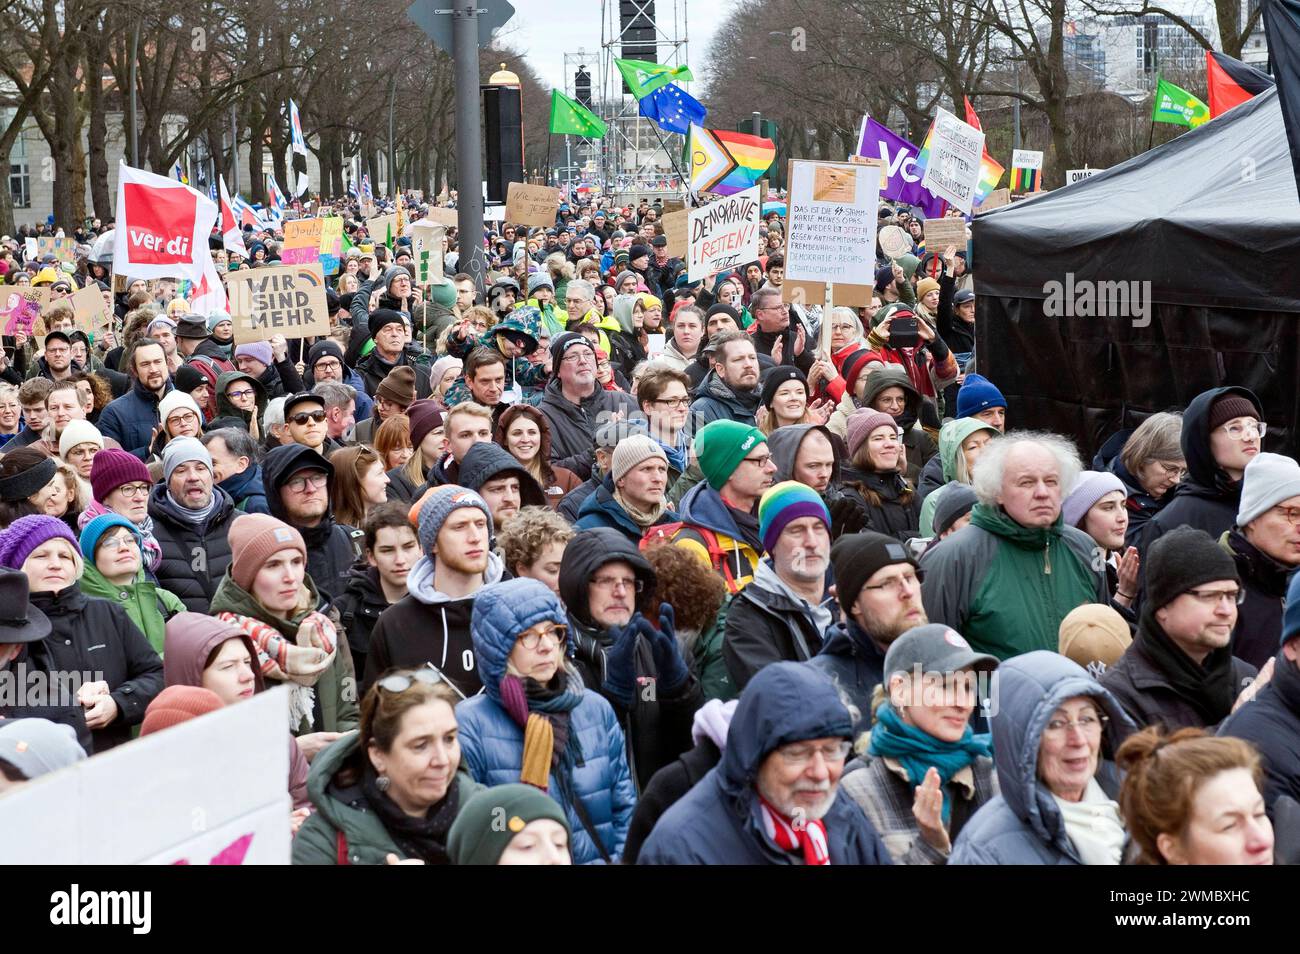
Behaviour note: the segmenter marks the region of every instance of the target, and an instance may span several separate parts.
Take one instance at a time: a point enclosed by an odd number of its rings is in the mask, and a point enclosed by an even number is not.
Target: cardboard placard
[[[41,317],[41,312],[50,301],[50,290],[48,286],[5,286],[0,291],[0,328],[5,336],[13,336],[21,333],[31,338],[43,337],[45,333],[45,324]]]
[[[1000,188],[992,191],[984,201],[977,209],[977,213],[987,211],[1005,206],[1011,204],[1011,194],[1009,188]]]
[[[660,217],[661,221],[670,213],[683,210],[686,208],[684,201],[678,200],[664,200],[661,206],[662,213]]]
[[[128,287],[128,280],[129,276],[125,274],[113,273],[111,287],[114,294],[125,293]]]
[[[698,281],[718,272],[742,267],[758,258],[760,247],[761,202],[759,187],[755,186],[688,212],[689,243],[688,280]]]
[[[667,244],[667,250],[670,257],[685,259],[687,255],[689,246],[689,211],[683,208],[666,213],[661,220]]]
[[[879,162],[857,163],[830,163],[792,159],[789,169],[788,227],[786,241],[786,279],[801,282],[873,285],[880,182]],[[827,177],[825,169],[838,170],[838,175]],[[835,198],[818,199],[819,194]],[[852,202],[845,198],[852,191]],[[846,178],[853,183],[850,190]]]
[[[58,262],[75,262],[76,241],[72,238],[58,238],[51,236],[38,236],[36,240],[38,257],[43,257],[47,254],[54,254]]]
[[[416,284],[423,286],[433,284],[443,284],[447,281],[443,261],[444,257],[443,242],[446,232],[445,226],[425,220],[419,220],[408,229],[412,237],[412,254],[416,270]]]
[[[458,210],[444,207],[430,207],[424,219],[439,224],[447,228],[454,228],[458,227]]]
[[[926,251],[941,253],[950,246],[954,246],[960,251],[965,249],[968,241],[965,220],[951,215],[935,219],[926,219],[924,223],[924,234]]]
[[[319,248],[321,261],[324,274],[328,276],[337,274],[341,266],[343,229],[344,224],[342,218],[334,216],[322,218],[322,228]]]
[[[550,186],[538,185],[529,185],[513,182],[508,185],[505,219],[511,223],[547,227],[554,226],[560,200],[559,190]]]
[[[397,230],[397,217],[395,212],[366,219],[366,230],[371,240],[377,245],[386,245],[389,227],[393,230],[393,239],[400,237]]]
[[[76,291],[70,298],[74,311],[74,317],[78,328],[92,335],[109,326],[111,317],[107,311],[102,293],[96,285]]]
[[[284,241],[280,257],[282,264],[293,265],[319,261],[324,220],[319,218],[308,218],[284,222]]]
[[[324,278],[320,262],[291,266],[271,266],[231,273],[227,281],[228,296],[234,325],[234,339],[237,344],[268,340],[278,334],[293,338],[329,335],[330,326]]]
[[[922,181],[922,186],[967,214],[971,212],[981,172],[981,159],[985,142],[985,134],[941,107],[936,114],[931,150]]]

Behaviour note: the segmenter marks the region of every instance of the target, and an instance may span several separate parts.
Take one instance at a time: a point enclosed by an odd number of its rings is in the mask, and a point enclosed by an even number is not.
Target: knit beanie
[[[142,737],[185,722],[224,707],[221,698],[213,691],[199,686],[173,685],[163,689],[146,708],[140,731]]]
[[[724,302],[717,302],[706,311],[705,323],[707,327],[708,318],[720,313],[730,316],[738,329],[742,327],[741,317],[739,312],[729,304]]]
[[[312,345],[308,352],[307,367],[309,371],[314,368],[315,364],[323,358],[332,357],[342,364],[344,363],[344,354],[340,346],[334,341],[327,339],[323,339]]]
[[[171,414],[181,409],[188,410],[197,415],[201,424],[203,420],[203,415],[201,410],[188,392],[179,388],[175,388],[170,391],[158,402],[159,420],[165,424]]]
[[[890,426],[897,432],[897,424],[892,416],[868,407],[855,410],[848,418],[846,426],[846,440],[849,456],[853,457],[872,432],[881,427]]]
[[[836,585],[837,596],[844,613],[850,614],[863,586],[879,569],[889,565],[907,563],[915,568],[917,564],[907,548],[895,538],[871,531],[865,530],[860,532],[842,535],[832,546],[831,559]]]
[[[455,304],[457,299],[457,291],[455,285],[450,281],[444,281],[440,283],[433,283],[429,285],[429,300],[433,303],[440,305],[445,308],[451,309]]]
[[[639,277],[629,269],[626,268],[617,274],[614,285],[616,291],[620,288],[626,279],[630,278],[639,283]]]
[[[933,535],[938,538],[963,516],[971,512],[978,499],[973,489],[968,485],[954,480],[943,487],[943,492],[939,497],[932,516]]]
[[[879,356],[865,349],[859,349],[850,353],[843,361],[840,370],[845,382],[846,392],[851,395],[855,394],[855,390],[858,379],[872,360],[878,360]]]
[[[529,276],[528,281],[528,293],[531,297],[538,288],[544,287],[549,288],[554,292],[554,285],[548,273],[544,272],[538,272]]]
[[[214,311],[207,316],[206,323],[207,328],[210,334],[215,330],[217,326],[224,322],[232,322],[232,316],[226,312]]]
[[[647,459],[656,458],[667,463],[666,454],[658,442],[647,436],[635,435],[626,438],[618,443],[613,452],[611,462],[611,479],[616,483],[631,469]]]
[[[1243,527],[1275,506],[1290,498],[1300,496],[1300,464],[1288,456],[1260,452],[1245,467],[1236,527]]]
[[[956,417],[971,417],[984,410],[996,407],[1006,408],[1006,399],[995,385],[985,377],[976,373],[967,374],[964,382],[958,391]]]
[[[115,448],[107,448],[97,453],[93,460],[90,478],[94,499],[102,503],[113,491],[128,483],[141,482],[152,485],[153,480],[148,469],[142,461],[129,452]]]
[[[722,489],[743,458],[759,444],[766,442],[766,437],[757,427],[733,420],[716,420],[704,426],[695,436],[693,446],[697,461],[709,487],[716,491]]]
[[[377,337],[379,330],[392,323],[405,324],[405,320],[401,313],[395,310],[384,308],[380,308],[370,314],[368,322],[368,330],[372,339]]]
[[[0,759],[17,769],[25,779],[31,780],[69,766],[88,757],[77,740],[75,729],[70,725],[41,718],[15,718],[0,720]]]
[[[496,865],[514,837],[532,821],[543,819],[555,821],[569,831],[570,827],[564,810],[555,799],[533,786],[521,783],[509,783],[482,790],[462,805],[449,831],[447,842],[447,853],[453,865]]]
[[[429,378],[431,389],[436,392],[438,386],[449,371],[455,368],[458,373],[463,369],[463,360],[454,356],[446,355],[435,360],[430,369]]]
[[[1238,394],[1231,393],[1223,396],[1214,402],[1209,413],[1208,424],[1208,430],[1211,431],[1229,421],[1241,417],[1247,417],[1259,420],[1261,415],[1253,403],[1248,399]]]
[[[59,456],[66,459],[68,452],[73,448],[82,443],[95,443],[102,451],[104,444],[104,439],[97,427],[85,420],[72,420],[65,428],[59,439]]]
[[[1156,540],[1148,549],[1145,559],[1146,597],[1154,611],[1162,608],[1187,591],[1207,583],[1229,580],[1240,583],[1236,562],[1207,532],[1182,524]]]
[[[629,263],[643,257],[647,257],[652,254],[650,247],[643,244],[633,244],[629,250]]]
[[[384,399],[404,407],[409,407],[415,401],[416,391],[415,372],[411,367],[403,365],[394,368],[381,380],[375,391],[375,397]]]
[[[415,402],[409,406],[406,413],[409,421],[409,431],[411,446],[418,449],[426,437],[443,424],[443,414],[437,404],[430,400],[424,400]]]
[[[193,437],[179,437],[171,440],[166,446],[163,453],[163,466],[164,480],[169,482],[174,470],[183,463],[194,461],[203,462],[211,471],[213,466],[211,455],[201,442]]]
[[[0,566],[20,571],[31,553],[47,542],[54,539],[64,539],[71,545],[74,553],[79,557],[81,553],[76,540],[67,524],[57,518],[42,514],[21,517],[0,532]]]
[[[419,507],[417,536],[423,553],[430,556],[436,544],[437,536],[449,515],[456,509],[467,507],[478,508],[486,516],[490,533],[492,525],[491,511],[481,496],[473,490],[453,484],[446,484],[431,489],[421,500]]]
[[[1074,608],[1062,621],[1059,628],[1059,652],[1089,672],[1094,678],[1098,678],[1119,660],[1132,641],[1131,631],[1123,616],[1107,604],[1086,603]]]
[[[237,517],[229,526],[228,541],[232,557],[230,572],[232,580],[245,591],[250,592],[252,583],[257,573],[272,555],[284,549],[296,549],[306,562],[307,556],[306,544],[298,530],[268,514],[256,513],[246,513]]]
[[[1101,498],[1114,491],[1119,491],[1127,497],[1127,488],[1118,476],[1108,471],[1083,471],[1062,503],[1062,514],[1065,525],[1081,528],[1087,513]]]
[[[794,520],[806,517],[815,517],[823,520],[829,532],[831,520],[826,504],[814,490],[802,482],[791,480],[775,484],[761,496],[758,508],[759,533],[765,551],[770,554],[786,526]]]
[[[918,281],[916,287],[916,295],[918,302],[922,301],[925,295],[932,291],[939,291],[940,287],[939,282],[930,277],[926,277]]]
[[[152,319],[148,324],[146,328],[146,337],[151,336],[154,328],[160,325],[165,326],[174,333],[177,327],[177,323],[171,318],[164,315],[161,315]]]
[[[874,278],[874,288],[877,293],[883,292],[894,280],[894,276],[892,266],[881,266],[876,270]]]
[[[571,331],[560,334],[553,339],[550,347],[553,366],[558,370],[560,364],[569,350],[574,347],[586,347],[595,353],[595,347],[585,335],[575,331]]]
[[[80,549],[82,553],[89,562],[93,563],[95,558],[95,552],[103,535],[114,527],[123,527],[132,532],[138,542],[142,542],[143,538],[140,528],[125,518],[115,513],[106,512],[90,520],[82,530],[79,540]]]
[[[0,500],[11,502],[23,501],[39,491],[53,479],[57,471],[57,465],[54,459],[31,447],[20,447],[4,455],[3,463],[0,463],[0,475],[7,472],[8,476],[0,476]]]
[[[183,392],[188,395],[199,387],[208,383],[200,371],[194,366],[190,364],[182,364],[173,375],[174,391],[169,393]]]
[[[236,346],[234,354],[235,358],[242,356],[248,356],[268,366],[273,365],[273,353],[270,343],[263,341],[247,342]]]
[[[760,402],[763,407],[770,410],[778,389],[782,385],[790,381],[796,381],[803,384],[805,395],[809,394],[806,376],[799,368],[791,365],[782,365],[774,367],[767,372],[763,379]]]

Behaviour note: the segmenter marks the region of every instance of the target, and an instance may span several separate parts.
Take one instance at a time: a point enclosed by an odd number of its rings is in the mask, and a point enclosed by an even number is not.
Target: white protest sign
[[[443,264],[443,241],[446,231],[444,226],[435,222],[421,219],[408,226],[407,232],[412,238],[412,254],[416,268],[416,281],[417,285],[443,284],[446,280]]]
[[[688,280],[697,281],[723,270],[738,268],[758,258],[760,246],[761,199],[759,187],[755,186],[689,211],[688,232],[689,239]]]
[[[1043,151],[1018,149],[1013,150],[1012,167],[1016,168],[1033,169],[1037,170],[1042,168],[1044,153]]]
[[[934,135],[922,185],[934,195],[944,199],[967,214],[971,213],[975,191],[979,182],[985,137],[982,131],[966,123],[943,108],[939,107],[934,124]]]
[[[493,206],[484,206],[484,222],[504,222],[506,217],[506,206],[502,205],[497,205]]]
[[[1096,174],[1105,170],[1101,169],[1085,168],[1083,169],[1066,170],[1066,185],[1071,185],[1075,183],[1091,177]]]
[[[0,864],[289,864],[291,846],[288,783],[288,689],[281,687],[139,739],[41,777],[0,799]]]
[[[867,285],[873,284],[876,252],[876,227],[878,215],[881,167],[877,164],[833,163],[795,160],[791,162],[786,249],[786,280]]]

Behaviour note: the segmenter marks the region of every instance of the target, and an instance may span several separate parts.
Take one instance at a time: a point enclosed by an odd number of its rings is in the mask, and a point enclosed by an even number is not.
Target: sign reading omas
[[[291,338],[328,335],[329,319],[322,268],[319,262],[295,266],[273,266],[232,273],[228,276],[231,312],[234,319],[236,343],[267,340],[278,334]]]

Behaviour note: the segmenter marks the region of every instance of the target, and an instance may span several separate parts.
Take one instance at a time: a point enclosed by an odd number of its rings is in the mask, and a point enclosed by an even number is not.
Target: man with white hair
[[[970,524],[943,540],[922,558],[922,599],[930,622],[945,624],[964,634],[976,649],[1002,660],[1038,649],[1057,651],[1060,623],[1071,610],[1086,602],[1108,603],[1103,554],[1097,554],[1095,544],[1085,532],[1065,525],[1061,517],[1062,500],[1083,468],[1073,445],[1062,437],[1048,433],[1014,432],[990,441],[975,466],[973,485],[978,501],[972,511]]]

